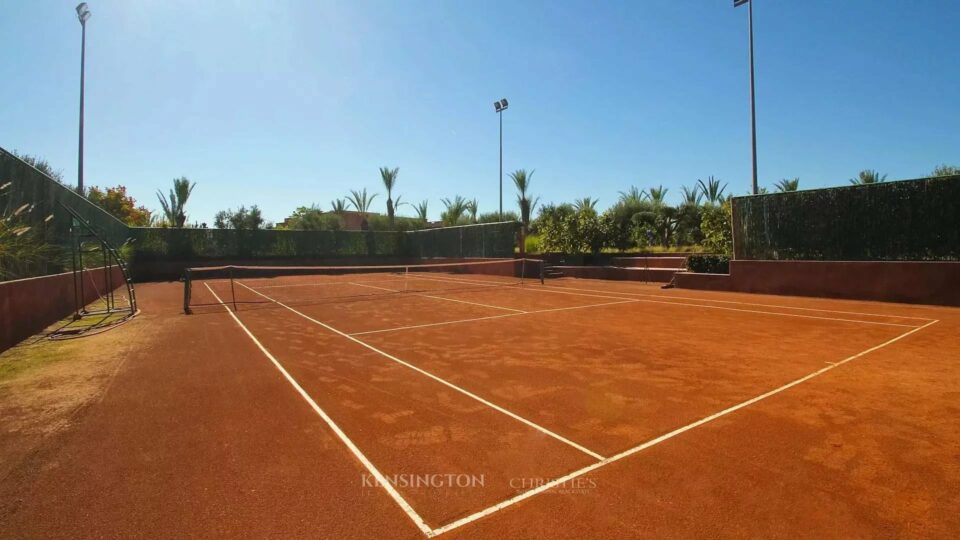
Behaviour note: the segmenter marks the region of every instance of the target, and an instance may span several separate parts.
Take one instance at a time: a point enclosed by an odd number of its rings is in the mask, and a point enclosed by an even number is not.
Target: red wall
[[[0,282],[0,351],[5,350],[67,316],[75,310],[73,273],[64,273],[47,276]],[[90,285],[91,276],[102,291],[105,287],[105,269],[89,270],[84,289],[84,304],[88,303],[97,298],[96,291]],[[113,267],[113,285],[118,286],[124,285],[123,277],[119,268]]]
[[[730,275],[706,274],[678,274],[676,284],[681,288],[822,297],[960,306],[960,262],[897,262],[875,261],[734,261],[730,262]]]

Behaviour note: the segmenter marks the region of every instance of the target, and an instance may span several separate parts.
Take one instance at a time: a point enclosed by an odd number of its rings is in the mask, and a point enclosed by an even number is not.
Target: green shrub
[[[541,236],[534,234],[529,234],[525,239],[525,250],[527,254],[536,254],[542,252],[542,247]]]
[[[732,231],[732,221],[731,202],[728,200],[720,205],[708,205],[703,208],[700,228],[703,235],[703,247],[710,252],[728,256],[732,255],[733,242]]]
[[[721,255],[692,255],[688,257],[687,265],[689,270],[696,273],[706,273],[729,274],[729,256]]]

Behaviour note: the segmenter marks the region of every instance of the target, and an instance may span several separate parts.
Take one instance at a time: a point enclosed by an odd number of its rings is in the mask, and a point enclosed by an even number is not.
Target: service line
[[[272,363],[288,382],[353,454],[385,490],[388,494],[427,537],[433,536],[432,530],[423,519],[399,493],[387,479],[359,449],[353,442],[320,406],[315,401],[236,315],[220,298],[207,283],[203,283],[207,288],[259,349]]]
[[[822,368],[807,375],[760,395],[737,404],[672,431],[596,463],[592,464],[494,505],[432,530],[428,536],[436,536],[458,528],[480,519],[581,476],[623,459],[729,414],[787,390],[863,356],[892,344],[938,322],[937,319],[907,331],[885,342]]]
[[[544,427],[516,414],[442,378],[386,352],[374,346],[307,315],[246,285],[238,280],[237,284],[266,299],[332,332],[358,344],[390,360],[411,369],[436,381],[489,407],[578,450],[598,460],[604,460],[603,456]]]

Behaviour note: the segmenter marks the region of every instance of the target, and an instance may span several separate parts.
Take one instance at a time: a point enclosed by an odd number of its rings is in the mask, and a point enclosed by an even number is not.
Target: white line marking
[[[420,277],[419,279],[424,279],[441,282],[464,283],[478,284],[478,282],[453,278],[439,278],[435,277],[431,278]],[[559,293],[578,296],[602,298],[610,299],[623,300],[625,297],[620,296],[574,293]],[[539,288],[532,288],[533,286],[529,287],[520,287],[520,290],[534,290],[544,292],[556,292],[558,291],[546,290]],[[495,284],[483,285],[493,287],[511,285],[508,283],[493,283]],[[455,293],[460,291],[450,291],[448,292]]]
[[[356,285],[364,283],[393,283],[402,282],[402,278],[396,278],[398,279],[382,280],[375,280],[363,282],[354,281],[350,282],[343,281],[339,281],[316,283],[298,283],[286,284],[264,285],[257,285],[258,289],[288,288],[297,287],[310,287],[333,286],[340,286],[348,284],[352,284]]]
[[[624,299],[620,301],[603,303],[536,310],[519,313],[512,313],[473,318],[446,321],[381,329],[351,333],[352,336],[372,334],[407,330],[412,329],[473,322],[525,315],[590,308],[613,305],[638,302],[634,299]]]
[[[441,300],[472,305],[477,306],[514,312],[521,314],[526,312],[522,310],[495,305],[468,301],[431,295],[419,292],[414,292],[413,295],[432,299]],[[399,293],[404,291],[393,289],[356,282],[350,284],[387,291]]]
[[[653,300],[645,298],[634,298],[639,302],[713,309],[778,316],[836,321],[875,325],[917,328],[917,326],[897,323],[828,317],[770,311],[745,309],[737,308],[660,300]],[[543,285],[550,288],[528,287],[524,290],[583,296],[599,296],[559,290],[566,288]],[[638,293],[619,293],[634,296],[665,298],[671,297],[648,295],[642,295]],[[600,296],[607,298],[618,298],[622,299],[625,297],[607,296]],[[574,289],[587,291],[591,289]]]
[[[939,321],[934,320],[926,324],[912,329],[883,343],[851,356],[832,365],[827,366],[768,392],[708,416],[603,460],[580,469],[535,488],[470,515],[433,530],[432,535],[437,536],[482,518],[583,475],[642,451],[714,420],[782,392],[856,359],[894,343]]]
[[[920,320],[925,321],[930,321],[935,319],[921,317],[848,311],[811,308],[750,302],[746,302],[693,297],[666,295],[657,295],[644,293],[621,291],[599,291],[592,289],[587,289],[571,287],[565,287],[545,284],[544,287],[559,289],[566,289],[593,292],[604,292],[654,298],[675,299],[720,303],[735,304],[753,306],[807,311],[865,316]]]
[[[423,519],[412,507],[396,490],[384,476],[360,450],[352,441],[287,371],[281,364],[236,315],[220,298],[206,282],[205,285],[233,319],[256,345],[260,350],[273,364],[289,383],[322,419],[353,454],[408,516],[427,537],[433,537],[433,532]]]
[[[604,460],[603,456],[576,443],[481,397],[467,390],[445,380],[431,373],[381,350],[361,340],[307,315],[248,286],[237,280],[237,284],[296,314],[391,360],[430,378],[485,405],[574,448],[598,460]]]

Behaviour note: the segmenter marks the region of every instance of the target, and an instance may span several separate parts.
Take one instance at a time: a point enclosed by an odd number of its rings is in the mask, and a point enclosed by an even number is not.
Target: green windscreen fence
[[[864,260],[923,261],[960,260],[960,176],[931,178],[733,198],[734,258],[744,260]]]
[[[6,260],[12,256],[6,250],[0,251],[0,269],[17,266],[17,274],[8,277],[26,277],[62,271],[69,265],[69,237],[72,218],[62,205],[69,207],[90,224],[93,229],[116,248],[120,246],[129,238],[126,225],[73,191],[70,187],[61,184],[4,149],[0,148],[0,216],[5,248],[21,243],[31,242],[43,244],[51,248],[42,252],[31,265],[24,266],[22,260],[26,251],[12,255],[16,260]]]
[[[407,245],[405,255],[423,258],[450,257],[459,258],[490,258],[513,257],[520,226],[519,222],[500,222],[495,223],[470,225],[411,231],[405,233]]]
[[[16,266],[15,273],[0,272],[0,280],[63,271],[69,264],[69,236],[72,217],[61,205],[71,208],[102,237],[117,248],[130,240],[130,255],[134,262],[193,261],[235,259],[254,260],[311,259],[346,257],[483,258],[513,258],[519,223],[507,222],[411,231],[338,231],[187,229],[129,227],[83,197],[0,147],[0,202],[1,234],[20,240],[30,238],[51,248],[41,261],[27,265],[12,250],[0,249],[0,271]]]
[[[518,224],[512,222],[412,231],[330,231],[258,230],[131,228],[136,262],[157,261],[183,261],[237,259],[309,259],[374,256],[433,258],[513,257]]]

